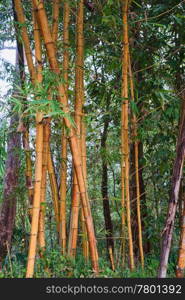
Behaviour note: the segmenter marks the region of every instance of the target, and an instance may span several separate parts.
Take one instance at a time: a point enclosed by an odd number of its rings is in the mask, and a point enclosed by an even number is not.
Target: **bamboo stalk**
[[[48,159],[47,164],[48,172],[50,183],[52,196],[54,208],[55,216],[57,226],[57,230],[59,233],[59,193],[57,181],[54,168],[53,160],[51,155],[51,151],[49,147],[48,155]]]
[[[176,277],[178,278],[182,278],[184,277],[185,263],[185,203],[184,205],[184,209],[182,219],[181,230],[180,239],[179,248],[178,259],[176,273]]]
[[[42,177],[41,182],[40,203],[40,211],[39,215],[38,234],[38,244],[41,257],[45,248],[45,205],[46,189],[46,185],[47,163],[48,141],[49,137],[48,130],[47,126],[43,126],[42,122],[43,130],[42,128],[43,134],[43,143],[42,164]],[[40,35],[40,31],[38,25],[35,15],[34,10],[33,12],[34,33],[35,49],[35,55],[36,69],[37,83],[40,84],[42,83],[42,47]]]
[[[77,31],[76,40],[76,55],[75,78],[75,114],[74,118],[76,126],[76,132],[78,139],[78,148],[81,149],[81,125],[82,105],[84,96],[83,93],[83,49],[84,45],[83,36],[83,0],[80,0],[78,5],[77,14],[77,23],[76,28],[77,26],[76,33]],[[80,204],[80,197],[77,179],[74,167],[73,168],[73,186],[72,197],[71,218],[70,231],[69,236],[68,251],[68,255],[75,258],[76,252],[78,232],[78,224]]]
[[[36,251],[37,239],[39,221],[40,203],[41,188],[42,170],[42,162],[43,140],[43,130],[42,117],[43,117],[42,113],[37,113],[36,116],[36,156],[35,177],[35,181],[33,203],[32,214],[32,218],[30,238],[28,258],[27,265],[26,277],[31,277],[33,276]],[[33,62],[29,39],[26,28],[25,23],[25,19],[23,10],[22,5],[20,0],[14,0],[15,8],[18,18],[19,23],[24,26],[21,27],[21,33],[25,49],[25,53],[30,74],[31,80],[34,84],[39,84],[42,80],[41,68],[38,64],[37,68],[37,75],[35,69]],[[36,34],[34,34],[35,42],[35,53],[37,63],[40,57],[41,50],[40,43],[38,40],[39,36]],[[36,30],[33,31],[36,33]]]
[[[138,231],[139,247],[141,263],[142,268],[144,268],[144,254],[143,249],[142,230],[141,218],[140,197],[141,197],[140,192],[139,173],[139,155],[138,146],[137,127],[137,119],[135,114],[134,111],[132,115],[133,131],[134,144],[135,160],[135,173],[136,187],[137,207],[137,213]],[[131,99],[133,102],[135,98],[134,91],[133,77],[131,65],[130,54],[129,52],[129,67],[130,87],[131,95]]]
[[[59,215],[60,221],[59,219],[60,229],[60,235],[61,251],[62,255],[65,255],[66,253],[66,238],[67,240],[66,233],[66,202],[67,182],[67,139],[65,129],[63,125],[62,134],[62,140],[61,163],[61,171],[60,190],[60,211]]]
[[[66,253],[66,202],[67,180],[67,140],[64,122],[63,124],[61,142],[62,147],[61,156],[61,174],[60,195],[60,235],[61,251],[64,256]],[[64,49],[63,58],[63,72],[64,86],[66,97],[66,102],[68,102],[68,80],[69,58],[69,31],[70,9],[69,4],[68,2],[64,2],[64,7],[63,20],[64,24],[63,35],[63,45]]]
[[[26,164],[26,173],[25,171],[26,179],[26,186],[28,190],[28,196],[29,208],[28,213],[30,221],[31,222],[32,213],[32,209],[34,192],[34,188],[32,180],[32,164],[30,151],[29,140],[29,130],[28,126],[26,126],[26,130],[23,133],[23,147],[25,152]]]
[[[86,150],[86,130],[85,123],[82,115],[81,128],[81,151],[82,163],[84,179],[87,188],[87,166],[86,155],[87,157]],[[83,254],[86,262],[87,261],[89,260],[89,245],[87,236],[87,232],[85,224],[85,220],[83,212],[83,210],[81,210],[81,215],[82,233],[82,242]]]
[[[30,239],[28,256],[26,278],[33,277],[33,276],[36,251],[37,240],[38,228],[39,219],[40,205],[41,185],[42,173],[42,162],[43,140],[43,126],[40,122],[42,119],[42,113],[37,113],[36,120],[36,157],[35,176],[35,180],[34,195],[32,213],[32,219],[31,228]]]
[[[182,203],[181,205],[182,209],[180,209],[180,213],[182,210],[182,212],[180,215],[180,228],[181,228],[179,245],[178,256],[176,270],[176,277],[178,278],[182,278],[184,277],[185,265],[185,199],[184,194],[182,191],[181,195],[182,199]],[[183,191],[183,182],[181,179],[181,190]]]
[[[133,240],[132,239],[131,219],[130,204],[129,178],[129,140],[128,117],[128,51],[129,47],[128,40],[128,22],[127,18],[128,14],[128,0],[122,0],[123,16],[123,49],[122,72],[122,83],[121,94],[123,101],[122,105],[121,124],[121,132],[122,130],[121,136],[122,168],[121,172],[122,180],[122,210],[123,208],[122,217],[122,226],[124,231],[124,227],[125,215],[123,217],[125,201],[126,203],[126,211],[127,221],[128,235],[129,253],[130,269],[133,270],[134,268]]]
[[[20,30],[22,38],[24,44],[25,54],[27,62],[30,75],[32,83],[33,82],[34,82],[36,78],[36,74],[34,65],[33,61],[31,48],[26,26],[26,21],[25,19],[23,10],[21,0],[14,0],[15,8],[18,20],[18,21],[21,25],[21,29]]]
[[[52,26],[51,32],[52,36],[54,42],[56,43],[58,36],[58,30],[59,16],[59,12],[60,0],[53,0],[53,7]]]
[[[46,197],[46,193],[47,173],[47,168],[48,162],[47,164],[48,158],[49,145],[50,131],[50,121],[47,117],[47,119],[45,119],[45,123],[43,129],[43,154],[42,169],[42,173],[41,192],[41,198],[40,200],[41,204],[39,222],[38,241],[39,248],[41,256],[42,256],[42,253],[45,249],[45,211]]]
[[[28,256],[27,265],[26,277],[28,278],[33,277],[34,269],[34,265],[36,253],[37,239],[38,235],[39,223],[40,212],[41,196],[42,179],[43,155],[43,125],[42,121],[43,115],[40,111],[36,115],[36,152],[35,175],[35,184],[34,191],[33,210],[31,228],[29,248]],[[36,82],[35,80],[36,85],[42,83],[42,57],[41,42],[39,33],[38,26],[35,16],[33,14],[34,18],[34,30],[35,50],[35,54],[37,66],[36,67]],[[42,244],[44,240],[43,231],[42,232]],[[41,235],[40,240],[41,242]]]
[[[98,263],[97,247],[92,217],[88,207],[88,200],[86,188],[83,176],[82,166],[80,154],[80,150],[78,146],[78,142],[73,125],[68,118],[64,117],[65,124],[68,129],[69,135],[70,146],[74,164],[76,174],[79,188],[81,197],[82,204],[85,218],[89,241],[91,257],[92,265],[95,273],[97,274],[99,270]],[[60,71],[57,59],[56,58],[56,53],[53,40],[52,39],[45,10],[44,8],[43,1],[33,0],[34,5],[36,10],[38,22],[39,22],[47,53],[50,66],[52,71],[59,75],[60,75]],[[58,88],[58,93],[59,93],[58,97],[63,107],[64,114],[69,114],[70,111],[66,98],[64,87],[62,83],[59,83]]]

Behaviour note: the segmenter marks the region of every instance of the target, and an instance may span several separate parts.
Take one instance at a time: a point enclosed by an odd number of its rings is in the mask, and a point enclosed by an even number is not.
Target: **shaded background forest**
[[[129,124],[131,124],[131,110],[137,117],[139,161],[139,174],[143,246],[145,259],[145,268],[141,268],[138,244],[138,233],[134,160],[134,142],[130,138],[130,189],[131,221],[135,261],[136,268],[131,272],[129,266],[128,243],[126,242],[124,267],[122,262],[121,239],[121,150],[121,100],[122,54],[123,43],[122,30],[122,12],[119,0],[93,0],[84,2],[84,77],[85,99],[83,110],[85,115],[87,156],[87,173],[88,191],[99,252],[100,276],[105,277],[156,277],[159,264],[162,232],[164,228],[168,206],[172,172],[175,158],[180,116],[183,109],[184,89],[185,1],[174,0],[164,1],[152,0],[132,1],[128,12],[129,34],[129,43],[135,91],[135,99],[129,101]],[[19,135],[16,148],[18,159],[18,172],[13,193],[16,207],[15,225],[13,231],[11,247],[7,246],[5,253],[1,252],[2,269],[0,273],[0,277],[22,277],[25,273],[30,231],[29,205],[25,174],[26,170],[25,149],[22,144],[22,116],[26,104],[27,113],[26,120],[29,124],[30,136],[30,152],[33,163],[32,168],[34,175],[35,149],[35,115],[38,110],[45,110],[47,105],[47,87],[55,87],[56,78],[49,69],[44,47],[43,49],[44,63],[43,80],[46,88],[40,91],[43,101],[33,103],[32,90],[33,92],[25,61],[25,83],[22,87],[16,66],[1,58],[1,79],[8,81],[10,88],[1,96],[0,145],[0,203],[4,202],[4,180],[6,176],[8,155],[14,152],[15,148],[7,150],[8,140],[12,134],[15,138]],[[79,221],[79,227],[76,260],[60,253],[56,224],[51,191],[48,183],[46,193],[45,216],[46,232],[46,251],[36,260],[35,277],[93,277],[89,260],[85,264],[82,252],[82,227]],[[0,3],[0,50],[11,47],[16,47],[15,18],[11,1],[6,0]],[[62,122],[59,107],[55,105],[52,115],[50,145],[59,190],[60,189],[61,141]],[[76,49],[76,8],[79,1],[71,1],[71,13],[69,29],[69,50],[70,56],[69,79],[69,100],[73,117],[74,103],[75,61]],[[182,213],[184,205],[184,179],[182,175],[168,270],[168,276],[174,277],[178,254]],[[106,231],[105,220],[106,210],[103,214],[103,200],[106,196],[109,203],[114,247],[114,259],[115,271],[112,270],[107,251],[106,236],[111,233]],[[67,233],[69,233],[73,175],[72,166],[72,158],[68,147],[67,170]],[[58,61],[62,64],[63,34],[63,1],[60,2],[59,26],[57,44]],[[27,28],[30,38],[32,51],[34,47],[33,36],[33,25],[30,1],[22,1],[27,21]],[[52,16],[52,1],[44,1],[48,17]],[[23,94],[22,98],[14,96],[16,89]],[[18,31],[17,44],[21,44],[20,27]],[[30,94],[25,105],[23,99]]]

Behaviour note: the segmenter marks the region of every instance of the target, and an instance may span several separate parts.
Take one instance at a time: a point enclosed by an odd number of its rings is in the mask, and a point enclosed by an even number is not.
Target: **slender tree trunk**
[[[173,232],[176,210],[178,201],[180,184],[182,175],[182,171],[184,162],[185,150],[185,100],[183,97],[183,103],[181,113],[181,122],[179,126],[179,134],[177,144],[176,152],[176,156],[173,167],[173,170],[171,182],[171,188],[169,202],[168,211],[164,231],[163,229],[162,243],[160,260],[160,264],[158,273],[158,277],[161,278],[165,278],[167,273],[167,268],[168,262],[171,246]]]
[[[143,162],[143,145],[142,141],[139,141],[138,144],[138,148],[139,166],[139,180],[140,192],[140,196],[142,208],[141,212],[142,216],[141,219],[143,232],[145,232],[145,221],[147,217],[148,213],[147,212],[146,195],[145,186],[143,178],[143,171],[144,167]],[[151,244],[150,239],[146,238],[148,237],[146,236],[143,242],[143,245],[144,253],[147,254],[151,251]]]
[[[32,277],[34,272],[34,267],[36,252],[37,241],[38,235],[38,230],[40,230],[39,239],[40,243],[42,241],[41,247],[45,247],[44,226],[44,208],[41,204],[42,173],[43,169],[43,115],[40,111],[36,115],[36,151],[35,174],[34,197],[33,201],[32,218],[30,238],[28,257],[27,264],[26,277]],[[35,46],[36,68],[36,74],[35,83],[36,85],[42,83],[42,56],[41,43],[38,25],[34,14],[33,12],[34,26],[34,36]]]
[[[62,146],[61,157],[61,171],[60,192],[60,237],[61,251],[64,256],[66,253],[66,238],[67,240],[66,233],[66,203],[67,181],[67,139],[64,121],[63,123],[62,134],[61,139],[62,137],[62,143],[61,141]],[[70,11],[70,7],[68,2],[64,2],[64,6],[63,21],[64,22],[63,37],[64,50],[63,57],[63,73],[64,85],[66,96],[66,100],[68,103],[68,83],[69,61],[69,31]]]
[[[86,128],[83,116],[82,114],[81,131],[81,147],[82,147],[81,151],[82,163],[84,180],[87,188],[87,156],[86,151],[87,153],[86,144]],[[81,217],[82,235],[82,242],[83,254],[86,262],[88,261],[89,257],[89,244],[87,236],[87,232],[85,224],[85,219],[84,214],[82,208],[81,211]]]
[[[3,259],[11,247],[11,241],[15,222],[16,210],[16,204],[18,196],[18,190],[17,192],[20,164],[19,152],[21,148],[21,135],[16,131],[18,124],[19,118],[16,114],[11,117],[10,123],[10,127],[8,136],[7,157],[5,171],[4,187],[3,198],[3,202],[1,207],[0,216],[0,268]],[[14,99],[17,95],[14,91],[13,95]]]
[[[42,173],[41,192],[41,197],[40,202],[41,204],[39,221],[38,240],[38,245],[40,249],[40,253],[42,256],[42,252],[45,251],[45,215],[46,195],[47,175],[48,158],[49,154],[48,155],[49,149],[50,129],[50,121],[48,117],[46,120],[45,118],[43,129],[43,152],[42,169]]]
[[[49,135],[47,121],[44,127],[44,125],[41,120],[41,124],[38,125],[38,130],[42,131],[42,177],[41,182],[38,186],[41,190],[39,191],[40,197],[40,210],[39,214],[38,235],[38,244],[41,257],[43,254],[44,249],[45,251],[45,207],[46,189],[47,167],[47,161],[48,145]],[[35,12],[33,11],[34,36],[35,47],[36,69],[37,82],[38,84],[42,83],[42,73],[43,69],[42,62],[42,47],[40,35],[40,30],[35,16]],[[36,156],[41,154],[36,152]],[[37,142],[37,137],[36,140]],[[38,143],[40,142],[39,140]],[[36,182],[36,177],[35,180]],[[36,186],[37,182],[35,185]]]
[[[8,136],[7,140],[7,157],[5,167],[4,189],[3,194],[3,200],[0,212],[0,270],[2,266],[2,262],[4,258],[11,248],[11,242],[15,223],[16,211],[16,206],[18,194],[18,190],[20,162],[19,152],[21,149],[21,137],[20,133],[17,129],[19,124],[19,117],[17,113],[13,113],[10,119],[10,123]],[[21,58],[23,57],[23,49],[17,38],[16,43],[16,61],[15,63],[16,73],[19,74],[19,82],[21,87],[24,74],[24,62]],[[17,89],[14,82],[14,90],[12,96],[15,98],[19,96]],[[14,6],[14,2],[12,0],[12,5],[14,13],[14,20],[17,21],[17,17]],[[17,33],[17,28],[15,25],[15,30]]]
[[[18,196],[18,181],[19,177],[20,161],[19,152],[21,149],[21,136],[17,129],[19,121],[19,116],[15,113],[11,116],[9,129],[7,147],[7,158],[5,168],[4,190],[3,195],[3,202],[1,207],[0,216],[0,269],[3,259],[11,248],[11,243],[15,221],[16,211],[16,204]],[[16,49],[16,68],[19,72],[18,59],[19,54]],[[19,95],[14,87],[15,90],[12,95],[15,98]]]
[[[128,15],[128,9],[129,1],[125,0],[122,1],[123,13],[123,49],[122,72],[122,87],[121,91],[122,101],[121,126],[121,154],[122,158],[121,167],[121,172],[122,194],[122,198],[121,202],[122,206],[122,234],[124,234],[125,228],[125,203],[126,205],[127,226],[128,232],[129,256],[130,265],[130,269],[133,270],[134,268],[133,242],[132,237],[131,221],[130,202],[129,179],[130,181],[129,174],[129,139],[128,116],[128,61],[128,53],[129,49],[128,34],[128,23],[127,19]]]
[[[26,160],[26,181],[26,185],[28,192],[28,196],[29,210],[28,214],[31,222],[32,211],[33,199],[34,192],[34,188],[32,178],[32,165],[30,149],[29,140],[29,128],[28,124],[23,123],[25,124],[23,125],[25,129],[23,133],[23,139],[22,137],[23,143],[23,147],[25,152]]]
[[[54,165],[51,153],[50,147],[49,146],[48,159],[47,164],[48,172],[50,183],[52,196],[54,209],[55,217],[57,228],[58,234],[59,232],[59,191],[57,182],[57,178],[56,177]]]
[[[142,268],[144,268],[144,257],[143,248],[142,229],[141,212],[141,208],[140,197],[141,199],[140,190],[139,171],[139,150],[138,146],[139,144],[137,130],[137,120],[135,112],[132,112],[132,131],[133,137],[134,143],[133,141],[134,147],[133,151],[134,157],[134,162],[133,162],[135,174],[135,180],[136,196],[136,205],[137,225],[137,232],[138,238],[135,240],[138,241],[140,257],[141,261]],[[134,91],[134,87],[132,69],[131,65],[130,52],[129,55],[129,68],[130,86],[131,100],[133,101],[135,100]]]
[[[22,140],[23,148],[25,152],[26,164],[26,169],[25,173],[26,179],[26,185],[28,192],[29,216],[31,221],[31,210],[33,202],[33,198],[34,188],[32,180],[32,165],[30,148],[29,141],[29,125],[28,121],[25,121],[21,120],[20,122],[17,130],[22,133]],[[20,79],[20,84],[22,89],[24,89],[25,81],[25,68],[24,55],[24,51],[22,43],[17,39],[17,49],[19,54],[18,57],[18,62],[20,70],[19,69]],[[14,17],[15,22],[16,22],[18,21],[17,16],[14,5],[14,1],[12,1],[12,2]],[[26,110],[27,107],[27,101],[26,97],[23,97],[23,103]],[[17,35],[17,33],[18,27],[17,29],[17,23],[15,25],[15,31]]]
[[[82,139],[81,132],[82,114],[82,110],[84,99],[84,93],[83,76],[84,70],[83,72],[84,62],[84,38],[83,33],[84,5],[84,1],[80,0],[77,13],[77,26],[76,33],[77,31],[76,44],[77,44],[76,49],[76,57],[75,80],[75,123],[77,127],[76,131],[77,131],[79,149],[80,149],[82,153]],[[72,202],[71,215],[71,220],[69,237],[68,252],[69,256],[75,257],[76,253],[77,242],[78,232],[79,214],[80,202],[80,197],[78,184],[77,179],[75,172],[74,171],[73,180]],[[83,176],[84,174],[83,162],[82,160]],[[82,215],[82,220],[84,219]],[[82,226],[82,231],[84,228]]]
[[[180,238],[179,249],[177,265],[176,273],[176,277],[178,278],[182,278],[184,277],[185,263],[185,200],[184,198],[183,205],[184,205],[183,210],[183,214],[181,216],[181,229]]]
[[[53,9],[52,24],[51,32],[52,36],[54,42],[56,43],[58,36],[58,28],[59,18],[59,14],[60,0],[53,0]],[[55,45],[56,47],[57,49],[57,45]],[[64,4],[65,6],[65,3]]]
[[[60,226],[60,236],[61,252],[64,256],[66,253],[66,242],[67,238],[66,234],[66,203],[67,183],[67,139],[65,129],[65,128],[63,125],[62,132],[62,142],[61,161],[61,171],[60,190],[60,222],[59,220]]]
[[[112,269],[114,270],[114,261],[113,257],[114,251],[113,228],[112,220],[111,219],[110,208],[108,192],[108,168],[107,164],[106,151],[107,147],[106,145],[108,130],[109,123],[109,119],[107,116],[105,117],[103,133],[101,138],[101,142],[102,162],[102,179],[101,188],[103,203],[103,208],[105,224],[106,234],[107,246],[107,250]]]

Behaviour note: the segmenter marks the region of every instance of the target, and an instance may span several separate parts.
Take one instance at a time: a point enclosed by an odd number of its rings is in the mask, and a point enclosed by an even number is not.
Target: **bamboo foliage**
[[[121,125],[121,154],[122,158],[121,167],[121,173],[122,195],[122,231],[124,234],[125,228],[125,204],[126,206],[126,211],[127,225],[128,233],[129,255],[130,267],[132,271],[134,268],[133,242],[132,239],[131,220],[130,203],[129,178],[129,139],[128,116],[128,57],[129,46],[128,35],[128,19],[127,21],[128,13],[128,7],[129,1],[125,0],[122,1],[123,15],[123,49],[122,72],[122,85],[121,92],[122,100]]]

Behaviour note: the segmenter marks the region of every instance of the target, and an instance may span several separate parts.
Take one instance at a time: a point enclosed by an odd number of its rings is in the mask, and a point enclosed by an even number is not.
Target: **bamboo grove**
[[[154,151],[155,146],[149,147],[143,140],[142,133],[147,125],[155,131],[155,122],[160,122],[157,115],[145,125],[144,121],[159,109],[153,106],[151,95],[146,102],[145,97],[156,83],[159,93],[157,97],[164,101],[165,96],[160,91],[168,82],[151,83],[147,76],[152,78],[150,68],[159,66],[159,56],[155,55],[155,51],[150,56],[150,49],[146,55],[150,65],[143,68],[141,61],[146,49],[139,43],[150,38],[149,28],[142,26],[142,22],[149,21],[141,18],[137,24],[138,10],[142,9],[142,0],[137,4],[130,0],[118,0],[113,8],[113,1],[57,0],[50,1],[38,0],[23,1],[19,0],[12,0],[13,21],[16,43],[16,64],[19,76],[19,88],[16,84],[11,97],[13,103],[21,102],[21,111],[12,118],[10,123],[19,122],[14,135],[16,147],[23,148],[24,172],[21,176],[25,176],[26,202],[24,214],[29,224],[25,278],[35,277],[37,261],[46,261],[49,250],[48,232],[48,214],[54,214],[54,229],[55,241],[60,250],[56,254],[62,257],[67,264],[68,260],[75,262],[82,256],[84,265],[91,265],[92,276],[101,276],[102,270],[101,261],[103,257],[101,243],[106,243],[106,260],[111,271],[116,273],[116,269],[129,270],[132,275],[139,267],[144,274],[148,259],[148,253],[152,252],[148,233],[146,194],[151,194],[144,184],[143,173],[149,167],[144,165],[144,151]],[[176,251],[176,277],[183,277],[185,265],[185,229],[184,218],[185,212],[183,184],[184,140],[185,129],[184,112],[184,96],[182,91],[180,95],[181,104],[175,153],[173,157],[170,198],[163,230],[161,228],[161,245],[160,260],[158,252],[158,277],[166,277],[175,221],[175,217],[179,214],[179,245]],[[16,202],[11,211],[7,206],[12,196],[11,190],[5,182],[6,189],[0,216],[0,264],[4,264],[5,257],[10,254],[16,217]],[[101,206],[100,213],[103,217],[104,236],[99,240],[98,217],[95,212],[96,204],[89,186],[93,186],[95,196],[97,191],[96,181],[100,174],[95,174],[96,163],[96,149],[90,159],[89,150],[93,144],[89,137],[94,134],[101,135],[96,146],[100,153],[102,175],[101,182]],[[109,64],[106,54],[106,42],[110,53],[115,52],[114,43],[118,44],[117,59],[121,65],[114,64],[115,79],[111,73],[105,76],[106,70],[100,67],[103,59]],[[104,124],[99,133],[90,125],[91,107],[96,105],[96,96],[100,89],[104,90],[104,95],[95,110],[96,120]],[[100,25],[93,24],[104,17],[103,26],[109,30],[118,22],[120,30],[114,40],[103,38]],[[7,164],[6,169],[14,171],[14,175],[7,173],[5,180],[11,185],[10,176],[14,176],[21,164],[17,157],[11,156],[15,169]],[[113,166],[107,153],[112,142],[117,149],[115,166]],[[177,90],[183,90],[183,84],[177,79],[183,65],[183,55],[178,54],[181,60],[174,84]],[[114,204],[110,200],[109,191],[110,171],[113,175]],[[93,81],[99,88],[87,84],[90,77],[88,68],[92,68],[94,73]],[[113,15],[106,16],[106,5],[110,5]],[[160,213],[161,207],[156,201],[156,214]],[[94,45],[89,45],[93,29],[96,34],[92,38]],[[7,162],[12,146],[10,141],[7,152]],[[45,265],[44,270],[47,274],[51,273],[50,267]],[[160,37],[163,32],[163,25],[158,24]],[[163,114],[166,104],[160,103],[160,109]],[[58,138],[55,142],[55,126],[56,122]],[[110,128],[112,128],[114,143],[110,137]],[[172,10],[179,8],[179,3],[172,6]],[[149,73],[146,77],[141,75],[143,70]],[[68,277],[74,274],[69,267]],[[113,81],[113,86],[108,86],[107,82]],[[95,61],[100,52],[100,57],[96,65]],[[116,116],[112,126],[112,121],[114,112]],[[146,139],[150,140],[150,135],[145,134]],[[48,192],[52,201],[48,203]],[[151,164],[151,174],[155,170]],[[182,45],[177,45],[177,49],[181,49]],[[169,7],[165,13],[171,12]],[[168,60],[170,53],[164,59]],[[181,36],[178,31],[176,37]],[[13,186],[19,185],[16,181]],[[138,89],[139,83],[142,88]]]

